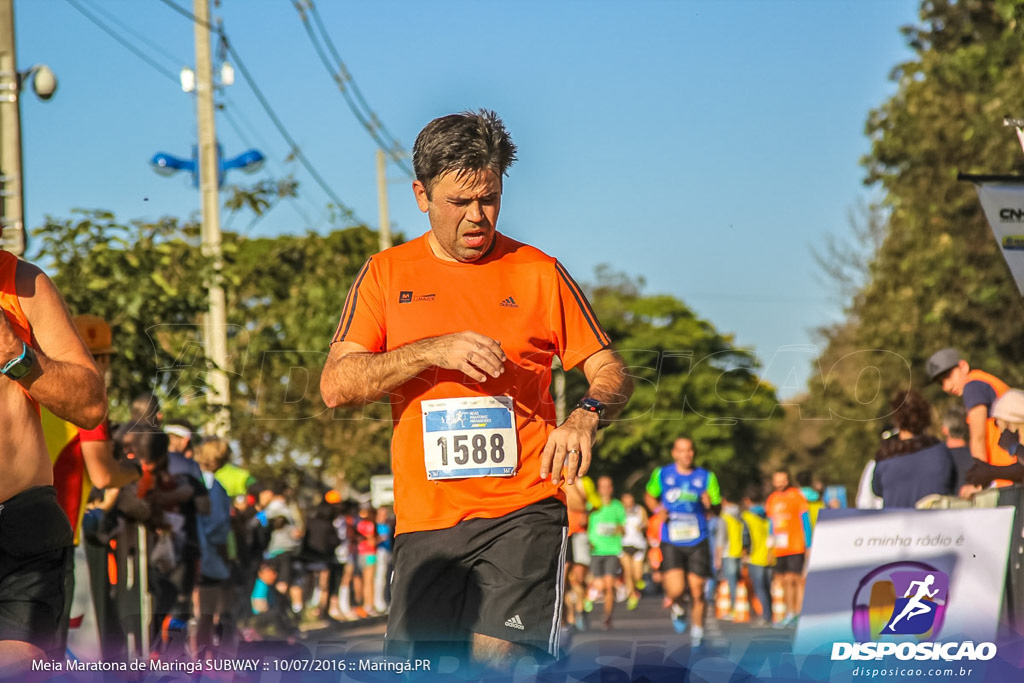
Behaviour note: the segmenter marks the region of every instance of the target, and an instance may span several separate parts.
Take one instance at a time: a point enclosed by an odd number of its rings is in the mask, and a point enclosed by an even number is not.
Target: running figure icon
[[[888,632],[895,632],[894,626],[905,617],[909,620],[929,612],[935,607],[924,604],[923,599],[928,598],[933,598],[940,592],[938,587],[933,591],[928,590],[934,583],[936,577],[932,574],[928,574],[924,580],[911,582],[903,598],[910,598],[901,613],[891,621],[887,627]],[[915,591],[916,586],[916,592],[911,598],[911,593]]]

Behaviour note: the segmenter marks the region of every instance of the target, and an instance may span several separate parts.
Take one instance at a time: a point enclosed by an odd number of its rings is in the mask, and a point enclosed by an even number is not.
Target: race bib
[[[698,518],[692,514],[682,514],[677,517],[674,517],[668,521],[668,531],[669,541],[674,543],[692,541],[700,538],[700,528]]]
[[[433,480],[493,476],[502,477],[514,475],[518,465],[518,446],[512,398],[506,396],[426,400],[422,402],[424,457],[428,480]]]
[[[789,547],[789,537],[788,533],[775,533],[774,536],[774,547],[784,548],[784,549]]]
[[[596,533],[601,536],[613,536],[617,535],[617,524],[605,522],[597,524]]]

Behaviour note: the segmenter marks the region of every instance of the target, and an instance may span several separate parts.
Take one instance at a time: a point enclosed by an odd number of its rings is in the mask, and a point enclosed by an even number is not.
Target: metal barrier
[[[970,499],[965,500],[954,496],[930,496],[918,502],[918,509],[951,509],[1013,507],[1016,511],[1012,528],[1007,567],[1007,574],[1004,587],[1004,614],[1007,625],[1015,634],[1024,635],[1024,513],[1024,485],[985,489],[977,493]]]

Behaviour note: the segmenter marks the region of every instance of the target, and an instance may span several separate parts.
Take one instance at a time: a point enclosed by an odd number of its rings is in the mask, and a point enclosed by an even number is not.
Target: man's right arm
[[[82,455],[89,478],[97,488],[119,488],[137,480],[141,475],[141,471],[135,462],[122,459],[116,459],[113,455],[114,445],[112,441],[83,441],[81,445]]]
[[[325,403],[329,408],[358,406],[376,401],[424,370],[433,367],[461,371],[476,382],[484,382],[490,377],[498,378],[503,372],[506,357],[498,341],[479,333],[467,331],[420,340],[385,352],[372,352],[356,342],[346,341],[337,342],[331,348],[321,377],[320,390]]]
[[[967,414],[967,421],[969,429],[969,448],[973,457],[983,462],[988,462],[987,433],[988,407],[983,404],[972,407]]]

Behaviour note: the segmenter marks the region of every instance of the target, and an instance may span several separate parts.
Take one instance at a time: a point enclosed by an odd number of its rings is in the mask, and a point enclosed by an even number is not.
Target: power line
[[[354,211],[341,200],[306,157],[297,143],[284,126],[282,122],[257,84],[243,61],[228,39],[226,32],[222,27],[203,21],[187,10],[179,6],[171,0],[159,0],[164,4],[183,16],[217,34],[227,52],[279,133],[289,145],[290,151],[333,202],[343,216],[353,223],[367,224],[358,218]]]
[[[229,124],[246,147],[253,147],[233,114],[233,112],[225,107],[222,112]],[[313,223],[310,217],[300,205],[294,196],[288,195],[287,197],[293,208],[303,220],[307,230],[313,230]],[[272,208],[282,199],[278,197],[272,205],[268,207],[266,211],[255,217],[243,231],[245,235],[249,235],[258,221],[267,215]],[[270,173],[269,169],[264,169],[264,175],[268,181],[277,182],[276,178]],[[242,116],[237,117],[244,121]],[[272,164],[277,165],[271,159]]]
[[[352,112],[382,150],[386,152],[396,164],[412,178],[413,173],[406,160],[406,154],[402,145],[387,129],[369,105],[349,71],[330,36],[313,0],[292,0],[313,46],[324,65],[337,85]],[[315,22],[320,35],[318,40],[307,18],[305,8],[307,6]],[[334,64],[328,59],[320,45],[321,40],[334,58]]]
[[[86,2],[92,10],[102,15],[109,21],[133,36],[139,41],[157,52],[168,60],[176,65],[183,63],[182,59],[160,45],[152,41],[149,37],[123,22],[110,12],[94,2]]]
[[[80,5],[76,0],[66,0],[69,4],[91,22],[110,36],[127,49],[163,75],[174,82],[179,84],[179,75],[167,69],[158,63],[125,39],[115,31]]]

